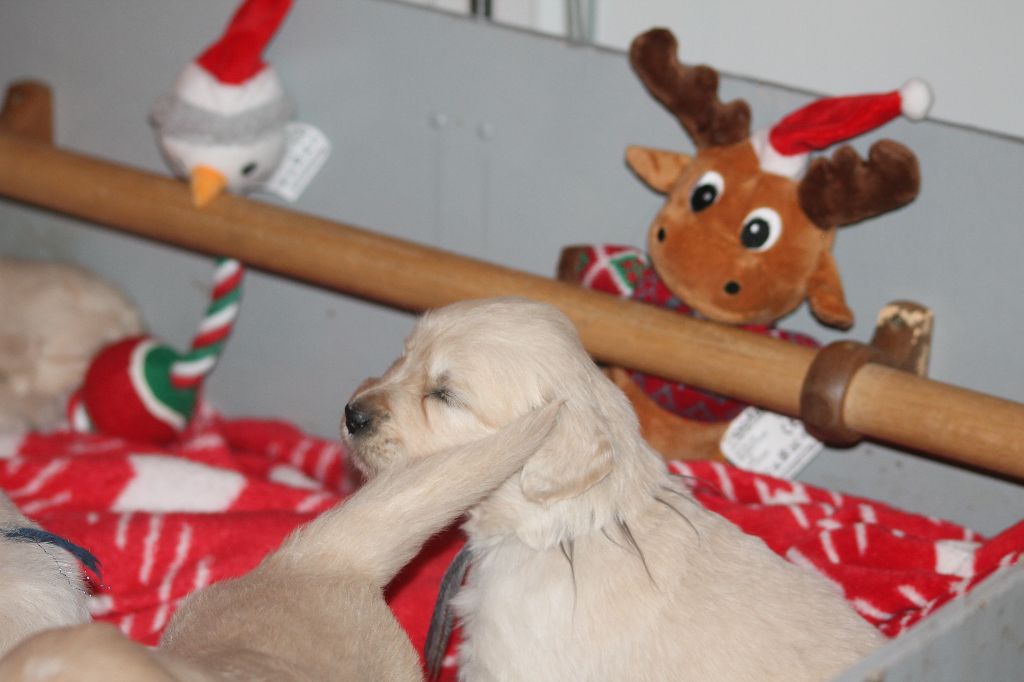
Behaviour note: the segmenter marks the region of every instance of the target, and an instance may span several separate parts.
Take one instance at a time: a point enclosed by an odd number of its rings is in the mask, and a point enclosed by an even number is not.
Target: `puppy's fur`
[[[26,430],[52,428],[62,420],[64,402],[72,390],[81,383],[91,358],[104,344],[142,331],[142,323],[135,306],[118,290],[89,271],[68,265],[0,258],[0,448],[8,446],[8,439],[20,437]],[[89,620],[82,574],[75,557],[55,544],[10,539],[4,532],[20,528],[35,528],[0,491],[0,656],[24,637],[41,629],[83,623]]]
[[[126,639],[107,624],[47,632],[25,642],[0,662],[0,679],[16,682],[98,682],[116,679],[149,682],[364,680],[422,680],[419,657],[382,598],[382,589],[416,553],[424,541],[511,476],[542,443],[557,422],[559,406],[552,404],[529,414],[488,437],[454,447],[425,460],[393,467],[364,486],[343,505],[326,513],[294,533],[256,569],[240,579],[214,584],[181,603],[158,649],[151,651]]]
[[[63,404],[70,392],[80,384],[94,354],[105,344],[143,331],[137,308],[118,290],[89,271],[64,264],[0,259],[0,434],[17,434],[32,428],[43,429],[55,426],[62,418]]]
[[[785,562],[758,540],[697,504],[644,441],[627,400],[587,356],[570,321],[552,307],[512,298],[457,304],[425,315],[409,339],[404,354],[381,379],[368,384],[348,407],[357,418],[356,457],[367,471],[378,471],[487,434],[536,407],[554,400],[564,401],[561,419],[549,442],[511,479],[471,512],[465,527],[474,557],[467,584],[456,599],[465,638],[459,654],[463,680],[721,680],[827,680],[881,642],[881,636],[849,607],[834,587],[813,571]]]
[[[67,551],[55,545],[10,539],[4,531],[39,527],[23,516],[4,494],[0,491],[0,657],[25,637],[44,629],[86,623],[91,619],[86,606],[87,595],[82,573],[75,558]]]

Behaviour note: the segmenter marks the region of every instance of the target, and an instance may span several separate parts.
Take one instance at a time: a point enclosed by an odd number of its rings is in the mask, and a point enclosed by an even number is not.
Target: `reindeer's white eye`
[[[757,252],[767,251],[776,243],[782,232],[782,220],[776,211],[767,207],[761,207],[753,211],[745,218],[739,239],[746,249]]]
[[[724,190],[724,180],[720,174],[714,171],[708,171],[701,176],[695,184],[690,196],[690,206],[694,213],[701,211],[710,206],[717,200]]]

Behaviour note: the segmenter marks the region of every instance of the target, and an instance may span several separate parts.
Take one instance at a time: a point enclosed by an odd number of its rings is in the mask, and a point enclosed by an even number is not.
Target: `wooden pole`
[[[198,252],[234,257],[255,267],[408,310],[419,311],[470,298],[516,294],[556,305],[574,321],[588,350],[598,359],[701,387],[788,415],[798,415],[802,382],[815,353],[811,349],[582,289],[576,286],[236,196],[224,195],[203,209],[194,209],[185,184],[165,177],[60,149],[0,130],[0,195]],[[869,364],[854,376],[844,409],[844,421],[851,429],[901,446],[1024,479],[1024,405]]]

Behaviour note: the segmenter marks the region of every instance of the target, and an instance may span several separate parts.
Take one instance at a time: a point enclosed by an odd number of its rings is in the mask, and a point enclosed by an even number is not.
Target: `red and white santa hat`
[[[283,96],[281,85],[274,71],[263,59],[263,54],[291,7],[292,0],[244,0],[229,22],[220,38],[187,65],[180,75],[175,90],[176,94],[189,104],[227,116],[265,104]]]
[[[884,93],[828,98],[818,100],[788,115],[772,127],[752,134],[751,140],[764,171],[796,179],[801,176],[806,167],[810,152],[817,151],[874,129],[902,115],[912,120],[921,120],[927,115],[933,100],[931,89],[922,79],[912,79],[897,90]]]

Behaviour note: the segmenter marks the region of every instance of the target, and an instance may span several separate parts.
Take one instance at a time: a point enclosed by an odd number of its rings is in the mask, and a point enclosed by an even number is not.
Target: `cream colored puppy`
[[[188,598],[177,610],[158,648],[153,651],[128,640],[108,624],[47,632],[25,641],[0,662],[0,679],[11,682],[107,682],[114,679],[136,682],[234,682],[338,680],[412,681],[422,679],[419,657],[383,599],[382,589],[431,536],[510,477],[542,443],[557,422],[557,403],[529,413],[483,439],[462,442],[421,461],[400,464],[377,476],[344,503],[288,536],[282,546],[245,577],[214,584]]]
[[[118,290],[89,271],[68,265],[0,258],[0,449],[9,445],[6,439],[19,437],[28,429],[53,427],[62,420],[64,400],[83,378],[91,358],[105,343],[140,332],[143,326],[135,306]],[[0,491],[0,655],[28,635],[43,629],[89,622],[85,587],[77,559],[67,549],[74,549],[59,538],[42,533]],[[12,453],[0,452],[0,458]]]
[[[0,491],[0,657],[25,637],[45,629],[87,623],[90,617],[86,604],[87,593],[78,561],[68,550],[37,533],[39,527],[23,516],[4,494]]]
[[[409,339],[404,354],[380,380],[368,384],[346,408],[358,459],[369,472],[380,470],[489,434],[538,406],[556,400],[565,401],[560,420],[551,437],[522,470],[472,511],[465,527],[473,557],[467,584],[456,598],[464,641],[459,653],[461,679],[474,681],[669,680],[753,682],[829,679],[883,641],[880,635],[851,609],[832,584],[810,570],[787,563],[760,541],[697,504],[641,437],[636,419],[624,395],[604,376],[586,354],[570,321],[552,307],[515,298],[460,303],[425,315]]]
[[[142,323],[136,307],[117,289],[91,272],[70,265],[0,258],[0,434],[18,434],[26,430],[51,428],[62,420],[64,400],[81,382],[94,354],[107,343],[141,333]]]

